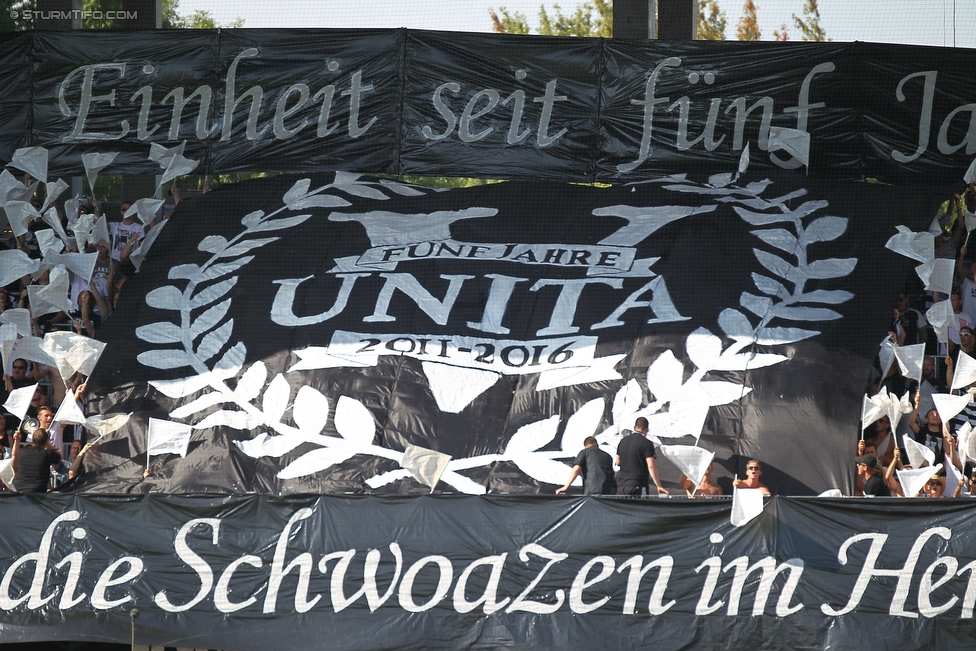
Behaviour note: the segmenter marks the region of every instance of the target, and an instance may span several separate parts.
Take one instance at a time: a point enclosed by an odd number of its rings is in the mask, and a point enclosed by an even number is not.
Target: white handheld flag
[[[107,152],[103,153],[88,153],[82,155],[82,161],[91,190],[94,196],[94,188],[98,173],[113,162],[119,152]]]
[[[733,526],[740,527],[746,524],[761,514],[764,506],[762,489],[734,488],[730,521]]]
[[[932,394],[933,401],[943,423],[947,423],[964,409],[969,403],[971,399],[968,394],[957,396],[949,394],[938,394]]]
[[[805,166],[809,166],[810,156],[811,137],[808,132],[796,129],[771,126],[768,133],[767,149],[770,153],[781,150],[785,151],[790,154]]]
[[[48,150],[43,147],[38,146],[21,148],[15,150],[10,162],[8,166],[24,171],[34,178],[46,184],[47,180],[48,160]]]
[[[942,467],[942,464],[936,464],[935,466],[908,470],[897,470],[896,474],[901,485],[905,497],[915,497],[922,490],[929,479],[938,474]]]
[[[935,460],[935,455],[934,451],[924,445],[919,444],[911,436],[905,436],[903,442],[904,447],[913,468],[921,468],[926,461],[931,466]]]
[[[953,381],[950,390],[960,389],[968,386],[976,381],[976,359],[961,350],[953,370]]]
[[[922,371],[922,367],[924,356],[925,344],[919,344],[910,346],[894,347],[894,353],[902,374],[906,378],[915,380],[921,383]]]
[[[923,232],[917,233],[912,231],[905,226],[896,226],[898,233],[890,238],[886,244],[887,248],[899,254],[916,260],[922,263],[930,262],[935,256],[934,235],[929,232]]]
[[[22,420],[27,413],[37,385],[34,384],[16,389],[9,393],[8,397],[2,407],[8,411],[19,419]]]
[[[677,467],[691,480],[697,485],[701,482],[707,471],[709,465],[714,457],[714,453],[696,446],[678,445],[663,445],[658,448],[664,457],[670,461]]]
[[[188,425],[181,423],[153,418],[149,418],[147,456],[153,456],[163,454],[178,454],[182,457],[186,456],[192,432],[192,428]]]
[[[430,487],[432,493],[452,457],[442,453],[415,445],[408,445],[404,451],[400,465],[409,472],[418,481]]]
[[[936,258],[916,267],[916,273],[925,285],[925,289],[929,291],[946,293],[947,294],[951,292],[954,269],[954,261],[950,259],[940,258]]]

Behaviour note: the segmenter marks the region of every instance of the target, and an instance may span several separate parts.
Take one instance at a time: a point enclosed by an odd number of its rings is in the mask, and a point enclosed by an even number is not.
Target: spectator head
[[[644,417],[640,417],[635,420],[634,430],[638,433],[644,434],[648,431],[649,425],[648,419]]]
[[[45,447],[48,443],[50,439],[50,434],[48,430],[44,428],[38,428],[33,432],[31,444],[38,447]]]
[[[15,380],[21,380],[26,377],[27,365],[27,361],[22,358],[18,358],[13,361],[11,368],[11,378]]]
[[[935,430],[941,430],[942,423],[941,418],[936,408],[932,408],[927,412],[925,417],[925,421],[929,428]]]
[[[903,314],[908,308],[908,298],[906,292],[900,292],[897,297],[896,304],[897,309]]]
[[[40,406],[37,411],[37,417],[40,424],[40,427],[46,430],[50,428],[54,419],[54,413],[50,406]]]
[[[878,456],[877,449],[876,445],[872,444],[866,444],[864,448],[864,455],[870,455],[877,458]]]
[[[746,475],[747,479],[758,479],[762,473],[762,469],[761,462],[756,459],[750,459],[746,465]]]
[[[967,353],[971,353],[976,347],[976,337],[973,328],[967,326],[963,326],[959,329],[960,349]]]
[[[81,447],[81,442],[78,438],[72,441],[70,448],[70,455],[73,459],[79,454]]]
[[[958,288],[954,288],[951,293],[950,298],[951,303],[954,313],[960,313],[962,306],[962,298],[960,290]]]
[[[860,473],[862,471],[862,467],[866,468],[869,473],[873,473],[877,468],[878,464],[878,460],[876,456],[869,454],[865,454],[857,458],[856,463]]]
[[[923,357],[922,369],[922,373],[923,379],[928,379],[933,377],[935,370],[935,362],[934,358],[930,356]]]
[[[923,495],[930,497],[942,497],[945,489],[945,485],[942,478],[937,475],[933,475],[927,482],[923,490]]]
[[[589,436],[584,439],[583,443],[584,447],[591,447],[597,445],[597,441],[595,437]]]
[[[125,222],[129,224],[133,223],[135,219],[135,215],[131,215],[126,218],[125,214],[129,209],[132,205],[132,203],[128,201],[124,201],[121,206],[120,210],[120,214]]]

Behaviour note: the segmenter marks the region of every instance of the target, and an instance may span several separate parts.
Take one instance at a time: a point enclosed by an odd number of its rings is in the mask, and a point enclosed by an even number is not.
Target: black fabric
[[[864,489],[864,494],[877,497],[886,497],[890,496],[890,488],[879,473],[875,473],[865,482]]]
[[[723,172],[735,166],[748,144],[753,169],[792,169],[830,177],[882,176],[888,179],[960,180],[972,159],[971,98],[966,95],[976,63],[973,50],[857,43],[681,42],[387,30],[218,29],[214,30],[28,32],[3,38],[0,49],[0,161],[7,164],[18,147],[43,146],[52,151],[51,175],[83,175],[82,155],[98,151],[118,153],[107,173],[159,174],[162,168],[148,157],[150,143],[171,147],[185,141],[184,157],[200,162],[194,173],[345,170],[368,173],[619,182],[648,179],[692,166]],[[777,146],[774,129],[791,129],[811,137],[808,165]]]
[[[336,651],[455,649],[483,645],[519,649],[620,649],[647,646],[666,650],[712,647],[740,651],[757,649],[871,648],[871,641],[889,640],[889,647],[921,649],[969,648],[972,637],[972,611],[965,601],[971,574],[946,571],[976,562],[976,499],[769,498],[760,516],[738,528],[730,524],[730,500],[538,496],[169,496],[111,495],[91,496],[0,494],[4,523],[0,530],[0,556],[6,594],[0,593],[0,620],[4,642],[95,640],[129,644],[133,628],[129,613],[136,607],[135,644],[254,651],[329,647]]]
[[[652,434],[669,444],[697,445],[715,453],[715,480],[731,480],[745,459],[762,458],[765,482],[776,494],[807,495],[854,486],[849,452],[860,415],[861,399],[891,302],[913,262],[884,248],[898,224],[923,229],[940,197],[936,188],[899,191],[874,184],[822,182],[795,174],[750,174],[726,185],[693,174],[659,183],[607,188],[540,182],[513,182],[442,191],[342,173],[255,181],[184,201],[163,229],[139,272],[126,282],[116,310],[97,333],[108,344],[88,383],[88,413],[133,415],[93,450],[81,490],[105,492],[431,492],[399,465],[410,444],[451,456],[434,492],[539,493],[561,486],[584,438],[595,435],[605,451],[615,454],[619,431],[633,426],[635,411],[648,414]],[[190,427],[187,454],[152,455],[144,482],[149,419]],[[658,465],[664,487],[676,488],[680,469],[661,458]],[[788,206],[771,200],[798,195]]]
[[[589,446],[580,451],[573,463],[576,466],[580,466],[583,479],[584,495],[614,495],[617,488],[613,466],[613,458],[607,453],[595,446]]]
[[[657,457],[653,443],[645,438],[642,434],[634,432],[623,438],[618,445],[617,452],[619,459],[619,469],[617,476],[618,485],[630,487],[635,486],[647,487],[650,480],[650,475],[646,459]]]
[[[49,486],[51,466],[59,462],[61,457],[56,451],[32,445],[25,445],[18,452],[18,466],[14,482],[15,490],[22,493],[30,493],[45,492]]]

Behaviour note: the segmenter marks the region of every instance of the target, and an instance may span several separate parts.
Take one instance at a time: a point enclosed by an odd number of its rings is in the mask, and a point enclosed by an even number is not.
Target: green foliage
[[[727,20],[725,12],[721,11],[716,0],[698,0],[697,35],[697,40],[725,40],[725,31],[727,24]]]
[[[757,13],[757,8],[753,0],[746,0],[743,9],[743,13],[738,22],[736,32],[738,40],[743,41],[757,41],[761,39],[761,31],[758,24]]]
[[[827,38],[825,30],[820,26],[820,14],[818,4],[818,0],[806,0],[803,9],[804,18],[802,19],[795,14],[792,15],[795,27],[801,31],[803,41],[814,42],[822,42],[831,41],[832,39]]]
[[[22,12],[25,10],[32,10],[36,9],[36,4],[35,0],[0,0],[0,32],[19,31],[23,31],[31,28],[31,24],[22,18]]]
[[[543,35],[611,38],[613,26],[612,0],[587,0],[569,14],[563,14],[559,4],[554,4],[551,14],[544,5],[540,5],[538,34]],[[494,32],[514,34],[528,34],[531,29],[524,14],[517,12],[511,15],[505,7],[500,7],[499,12],[489,9]]]

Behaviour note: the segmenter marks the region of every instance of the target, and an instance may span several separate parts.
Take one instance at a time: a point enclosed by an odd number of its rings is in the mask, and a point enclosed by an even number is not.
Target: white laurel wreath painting
[[[502,453],[451,459],[440,480],[461,492],[481,495],[487,489],[460,472],[507,460],[537,481],[561,485],[568,471],[563,460],[575,457],[585,437],[593,435],[612,455],[623,428],[631,426],[636,416],[647,416],[656,439],[700,436],[709,407],[733,403],[752,391],[745,385],[721,379],[721,372],[746,371],[786,362],[785,355],[753,352],[753,346],[783,346],[819,335],[819,331],[796,325],[842,318],[832,307],[850,300],[854,295],[846,291],[806,290],[807,281],[842,278],[854,270],[856,258],[809,260],[808,246],[842,237],[847,228],[847,218],[823,215],[827,201],[803,201],[803,188],[778,197],[769,180],[739,185],[727,174],[714,176],[705,184],[692,183],[681,175],[661,180],[668,191],[700,194],[730,205],[764,247],[752,251],[768,274],[752,273],[757,293],[742,291],[738,307],[721,310],[716,323],[731,345],[725,348],[721,337],[701,326],[685,338],[685,356],[695,367],[686,379],[686,366],[670,349],[659,355],[648,367],[645,384],[652,401],[644,404],[644,392],[637,379],[627,381],[611,400],[612,427],[601,429],[606,406],[604,398],[592,399],[567,418],[557,450],[545,450],[557,437],[564,416],[558,414],[518,428]],[[253,458],[280,458],[304,443],[318,446],[282,467],[278,479],[296,479],[324,471],[356,455],[371,455],[401,463],[404,452],[374,444],[375,420],[366,406],[354,398],[342,395],[331,406],[327,397],[310,385],[293,389],[284,372],[272,376],[262,360],[245,367],[246,349],[244,342],[231,343],[235,320],[227,317],[232,299],[227,296],[240,278],[236,273],[253,260],[258,249],[280,238],[273,234],[300,225],[312,216],[301,211],[312,207],[337,208],[352,205],[342,195],[384,200],[392,193],[413,197],[426,191],[391,181],[367,181],[340,171],[331,183],[311,190],[308,178],[299,181],[283,195],[283,205],[273,212],[255,211],[242,217],[242,231],[230,240],[210,234],[197,247],[212,256],[202,264],[182,264],[169,270],[171,284],[154,289],[146,297],[146,304],[177,318],[137,327],[136,337],[152,344],[167,345],[140,353],[139,363],[157,369],[189,369],[182,379],[152,381],[150,385],[172,399],[190,399],[168,415],[201,430],[219,426],[258,432],[251,440],[235,441],[243,453]],[[410,476],[407,470],[396,469],[366,479],[372,489]],[[454,369],[478,387],[495,382],[499,375],[471,369]],[[424,363],[424,371],[433,386],[444,365]],[[338,437],[322,434],[331,415]],[[562,384],[590,381],[585,374]],[[480,393],[476,390],[460,400],[469,402]],[[282,420],[290,409],[292,426]],[[537,391],[553,388],[540,381]]]

